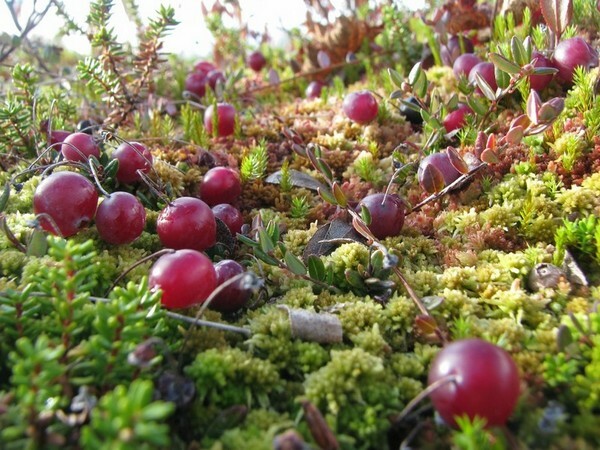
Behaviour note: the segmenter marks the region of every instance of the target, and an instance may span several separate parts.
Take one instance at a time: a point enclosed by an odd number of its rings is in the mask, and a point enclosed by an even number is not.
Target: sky
[[[174,6],[176,13],[176,18],[180,23],[165,40],[164,51],[190,57],[200,57],[209,55],[212,49],[213,39],[204,24],[201,8],[202,0],[137,0],[142,19],[156,16],[155,12],[161,4]],[[274,44],[283,46],[285,39],[284,30],[300,26],[305,19],[305,0],[239,0],[244,18],[252,31],[263,31],[266,23]],[[135,39],[135,27],[128,19],[120,0],[115,0],[113,10],[114,21],[112,25],[121,41],[128,42]],[[49,13],[32,33],[33,36],[41,36],[52,42],[61,24],[61,19]],[[79,24],[84,25],[90,2],[83,0],[62,0],[66,10]],[[84,54],[89,53],[89,46],[86,38],[79,36],[66,36],[60,43],[71,50]],[[0,32],[17,33],[4,2],[0,6]],[[33,0],[17,0],[22,6],[23,22],[28,16],[28,11],[31,11]],[[333,0],[333,4],[340,5],[346,4],[344,0]],[[203,0],[207,7],[213,4],[213,0]],[[42,0],[37,0],[42,6],[47,3]],[[424,3],[424,0],[417,0],[417,3]]]

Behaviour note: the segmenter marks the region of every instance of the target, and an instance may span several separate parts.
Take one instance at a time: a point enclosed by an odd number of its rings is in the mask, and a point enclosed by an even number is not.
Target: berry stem
[[[451,382],[456,382],[456,376],[452,374],[435,381],[432,383],[410,401],[400,413],[390,418],[390,421],[395,425],[402,421],[415,407],[419,403],[433,392],[445,385]]]

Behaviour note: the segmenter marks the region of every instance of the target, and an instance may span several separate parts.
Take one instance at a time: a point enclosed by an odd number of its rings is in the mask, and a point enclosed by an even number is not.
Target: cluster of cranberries
[[[215,167],[206,173],[200,187],[200,197],[181,197],[170,202],[159,214],[156,227],[162,245],[175,251],[158,259],[151,269],[149,279],[151,288],[163,290],[162,303],[166,308],[182,308],[203,302],[221,284],[230,278],[243,272],[243,267],[233,260],[225,260],[214,265],[202,252],[215,244],[217,232],[216,218],[221,219],[233,234],[240,232],[244,221],[241,212],[232,205],[241,193],[241,182],[238,172],[228,167]],[[140,236],[146,226],[146,211],[139,199],[133,194],[123,191],[114,192],[99,201],[99,195],[95,185],[82,174],[72,171],[55,171],[41,181],[34,193],[33,208],[42,228],[53,234],[69,237],[94,222],[100,237],[109,244],[118,245],[131,243]],[[116,178],[121,185],[131,185],[141,182],[141,176],[151,170],[153,162],[152,154],[142,143],[125,141],[112,152],[112,158],[118,161]],[[91,156],[100,158],[100,149],[91,134],[77,132],[62,135],[61,153],[66,161],[84,162]],[[232,312],[242,307],[248,300],[249,292],[237,282],[221,290],[212,301],[211,307],[226,312]]]

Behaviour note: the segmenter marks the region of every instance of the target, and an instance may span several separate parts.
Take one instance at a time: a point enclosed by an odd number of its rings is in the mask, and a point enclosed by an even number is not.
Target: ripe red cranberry
[[[222,71],[216,69],[209,72],[206,77],[206,80],[211,89],[215,90],[216,86],[218,82],[223,83],[225,82],[225,77]]]
[[[529,78],[530,84],[530,88],[540,92],[546,88],[553,78],[552,73],[547,75],[531,75]],[[536,51],[532,52],[532,58],[534,67],[553,67],[552,62],[541,53]]]
[[[227,167],[214,167],[206,172],[200,186],[200,198],[210,206],[217,205],[223,203],[232,203],[238,198],[241,193],[241,183],[239,173],[234,169]]]
[[[84,162],[88,160],[91,155],[99,159],[100,155],[100,150],[93,137],[87,133],[77,132],[69,135],[65,138],[61,147],[61,152],[66,160]]]
[[[50,134],[47,136],[48,140],[48,145],[57,145],[63,143],[66,138],[70,135],[71,135],[71,132],[64,130],[51,130]],[[46,130],[45,128],[41,130],[46,134],[47,134],[47,128]]]
[[[472,53],[474,49],[473,42],[469,38],[462,36],[453,35],[448,41],[446,45],[441,46],[440,52],[443,65],[452,66],[454,62],[462,53]],[[461,46],[461,40],[462,42],[462,49]]]
[[[574,37],[560,42],[556,47],[553,58],[555,67],[559,70],[557,75],[560,80],[568,84],[572,83],[575,67],[582,66],[587,70],[598,65],[598,52],[592,47],[581,37]]]
[[[235,236],[236,234],[241,232],[241,229],[244,223],[243,215],[238,209],[231,205],[226,203],[221,203],[223,204],[218,204],[212,207],[213,214],[219,219],[225,223],[232,234]]]
[[[119,164],[116,177],[119,182],[125,184],[131,184],[140,181],[141,177],[138,170],[145,174],[149,172],[152,166],[153,159],[152,155],[145,145],[138,142],[123,142],[112,152],[112,157],[118,160]]]
[[[458,56],[454,62],[453,67],[453,71],[456,77],[459,78],[461,74],[468,78],[471,71],[477,64],[481,63],[481,59],[476,55],[472,53],[465,53]]]
[[[33,208],[35,215],[44,213],[51,217],[64,238],[71,236],[90,223],[94,217],[98,203],[98,196],[95,186],[84,176],[74,172],[65,171],[53,173],[43,180],[36,188],[33,199]],[[54,234],[58,234],[55,228],[47,218],[40,217],[39,222],[43,229]]]
[[[460,104],[457,109],[447,114],[443,121],[443,124],[445,128],[447,133],[449,133],[455,130],[462,128],[466,123],[466,115],[472,115],[473,113],[472,109],[468,105],[464,104]]]
[[[397,236],[400,232],[404,224],[405,206],[401,198],[394,194],[375,193],[365,197],[358,203],[358,211],[363,205],[367,208],[371,216],[370,230],[377,239],[385,239],[386,237]]]
[[[520,383],[518,368],[510,355],[500,347],[479,339],[468,339],[450,343],[439,352],[434,359],[429,370],[428,381],[430,385],[449,376],[454,376],[455,380],[442,385],[430,395],[435,408],[444,420],[452,427],[457,427],[455,417],[466,415],[472,420],[476,415],[486,420],[487,427],[504,425],[512,413],[519,397]]]
[[[355,92],[349,94],[344,98],[342,106],[344,112],[348,118],[354,122],[361,124],[367,124],[376,118],[378,111],[378,104],[375,98],[371,92],[366,90]]]
[[[461,172],[452,164],[446,151],[436,153],[432,153],[421,160],[417,173],[417,177],[421,186],[425,191],[430,192],[429,186],[431,186],[431,180],[424,179],[425,175],[425,170],[428,165],[432,166],[440,172],[444,180],[446,186],[453,182],[461,176]]]
[[[259,51],[253,51],[247,58],[247,63],[252,70],[256,72],[260,72],[265,66],[267,62],[263,54]]]
[[[478,74],[481,76],[494,91],[498,88],[497,83],[495,77],[495,69],[493,63],[489,62],[480,62],[473,67],[470,72],[468,77],[469,83],[470,83],[476,86],[476,92],[482,94],[481,90],[477,87],[475,75]]]
[[[103,200],[97,208],[95,220],[97,230],[101,238],[108,243],[116,245],[131,243],[140,236],[144,229],[146,221],[146,213],[144,208],[138,198],[127,192],[115,192]]]
[[[190,92],[196,96],[200,98],[204,97],[206,90],[207,78],[205,73],[201,72],[192,72],[186,77],[185,84],[185,90]]]
[[[320,97],[321,95],[322,89],[327,85],[321,81],[317,80],[310,82],[305,91],[305,94],[306,98],[311,99],[315,99]]]
[[[206,75],[210,72],[217,69],[217,67],[212,63],[208,61],[198,61],[194,66],[194,71]]]
[[[218,103],[217,106],[218,130],[217,135],[220,137],[228,136],[233,134],[235,127],[236,111],[233,105],[226,103]],[[204,120],[204,126],[209,134],[213,134],[213,125],[214,105],[210,105],[205,111]]]
[[[208,257],[196,250],[183,249],[160,257],[151,267],[149,275],[149,286],[154,291],[160,289],[162,293],[161,301],[162,305],[169,309],[184,308],[204,302],[216,287],[216,274],[212,263]]]
[[[228,286],[218,293],[211,302],[209,307],[218,311],[226,313],[234,312],[242,308],[248,301],[251,295],[251,291],[242,287],[242,279]],[[219,286],[228,280],[246,271],[240,264],[233,260],[222,260],[214,265],[217,279],[217,286]]]
[[[214,245],[216,241],[216,222],[211,209],[206,203],[199,199],[191,197],[180,197],[170,203],[162,210],[157,219],[157,232],[164,247],[176,249],[191,249],[202,251]]]

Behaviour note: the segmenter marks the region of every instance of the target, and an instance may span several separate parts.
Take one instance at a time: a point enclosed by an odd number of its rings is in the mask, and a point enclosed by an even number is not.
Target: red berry
[[[242,287],[242,281],[241,279],[224,288],[216,295],[210,304],[210,308],[214,309],[221,312],[229,313],[237,311],[247,303],[251,295],[251,291]],[[214,265],[217,278],[217,286],[219,286],[228,280],[246,271],[240,264],[233,260],[223,260]]]
[[[40,183],[35,191],[33,199],[33,209],[35,214],[47,214],[52,218],[63,237],[71,236],[90,223],[94,217],[98,203],[98,195],[95,187],[86,177],[74,172],[63,171],[65,172],[54,172]],[[58,234],[51,222],[46,218],[40,217],[39,221],[42,228],[54,234]]]
[[[224,83],[225,81],[225,77],[222,71],[221,71],[217,69],[210,71],[207,75],[206,80],[211,89],[215,90],[217,83]]]
[[[497,83],[495,77],[495,70],[494,65],[490,62],[480,62],[473,67],[470,72],[468,77],[469,83],[476,86],[476,92],[481,94],[482,92],[479,88],[476,82],[476,74],[479,74],[487,83],[492,89],[494,91],[498,88]]]
[[[321,81],[316,80],[311,82],[310,82],[305,91],[305,96],[310,99],[312,99],[319,98],[321,95],[322,89],[327,85]]]
[[[234,132],[235,127],[236,111],[233,105],[226,103],[217,103],[218,132],[217,135],[221,137],[232,135]],[[213,131],[213,125],[214,105],[210,105],[205,111],[204,120],[204,125],[208,133],[212,135]]]
[[[546,88],[553,78],[552,73],[547,75],[532,75],[529,77],[531,90],[533,89],[540,92]],[[536,51],[532,52],[532,58],[534,67],[553,67],[551,61],[542,54]]]
[[[472,115],[473,113],[472,109],[468,105],[464,104],[460,104],[457,109],[447,114],[443,121],[443,124],[445,128],[447,133],[449,133],[455,130],[463,127],[466,123],[466,115]]]
[[[267,62],[263,54],[259,51],[255,51],[249,54],[247,59],[247,63],[252,70],[256,72],[260,72],[265,66]]]
[[[354,92],[347,95],[346,96],[343,102],[342,108],[348,118],[354,122],[361,124],[367,124],[376,118],[378,111],[378,105],[376,99],[370,91],[363,90],[363,91]]]
[[[452,375],[456,379],[443,385],[431,393],[431,399],[437,411],[450,426],[456,427],[455,417],[465,415],[472,419],[477,416],[486,420],[488,427],[504,425],[512,413],[519,397],[520,383],[518,368],[510,355],[500,347],[479,339],[469,339],[450,343],[436,355],[429,370],[428,383],[430,384]]]
[[[121,183],[126,184],[131,184],[141,180],[138,170],[145,174],[149,172],[152,166],[152,155],[145,145],[138,142],[123,142],[112,152],[112,158],[119,160],[119,165],[116,176],[117,180]]]
[[[214,245],[216,241],[216,222],[211,209],[206,203],[199,199],[191,197],[181,197],[168,204],[159,215],[157,221],[157,232],[164,247],[176,249],[191,249],[202,251]]]
[[[425,168],[430,165],[439,171],[443,178],[445,186],[449,185],[462,175],[460,171],[452,164],[448,155],[444,150],[443,152],[433,153],[422,159],[418,167],[417,177],[421,186],[425,191],[430,192],[429,188],[432,184],[432,181],[424,178],[426,175]]]
[[[146,221],[146,213],[144,208],[140,201],[133,195],[127,192],[115,192],[103,200],[97,208],[95,221],[98,232],[101,238],[105,241],[111,244],[118,245],[132,242],[140,236],[144,229]]]
[[[241,193],[241,184],[240,177],[237,171],[228,167],[214,167],[206,172],[200,186],[200,198],[210,206],[217,205],[223,203],[234,203]]]
[[[598,52],[588,44],[585,40],[580,37],[575,37],[559,42],[555,49],[554,56],[554,63],[558,71],[558,76],[560,80],[568,84],[572,83],[574,70],[578,66],[582,66],[587,70],[598,65]]]
[[[474,49],[473,42],[468,38],[461,36],[453,35],[448,41],[446,45],[441,46],[441,55],[442,63],[448,66],[452,66],[454,62],[461,54],[466,53],[472,53]],[[461,40],[462,42],[462,49],[461,46]]]
[[[185,90],[190,92],[196,96],[200,98],[204,97],[206,91],[206,87],[207,81],[206,74],[202,72],[191,72],[187,77],[185,81]]]
[[[216,274],[212,263],[208,257],[196,250],[185,249],[161,256],[150,269],[149,278],[149,285],[152,290],[160,289],[162,293],[161,302],[168,309],[185,308],[205,301],[212,292],[216,286]]]
[[[206,76],[208,73],[212,71],[217,69],[217,67],[212,63],[208,61],[200,61],[194,65],[194,72],[197,72],[202,74]]]
[[[48,144],[51,145],[55,145],[63,143],[66,138],[70,135],[71,135],[71,132],[63,130],[51,130],[51,131],[48,137]],[[45,133],[47,133],[47,129],[45,129],[41,130]]]
[[[383,239],[387,237],[396,236],[400,233],[404,223],[405,210],[405,206],[401,198],[394,194],[375,193],[367,196],[360,201],[357,209],[360,210],[361,206],[365,206],[369,211],[371,218],[369,229],[377,239]]]
[[[77,161],[84,162],[88,160],[91,155],[99,159],[100,154],[100,150],[93,137],[86,133],[78,132],[70,134],[65,138],[61,147],[61,151],[65,159],[71,161]]]
[[[481,62],[481,59],[476,55],[472,53],[464,53],[456,58],[453,65],[453,72],[458,79],[461,74],[468,78],[471,71],[475,66]]]
[[[212,207],[213,214],[219,219],[225,223],[232,234],[235,235],[240,232],[244,222],[243,216],[239,210],[233,206],[229,204],[223,203],[224,204],[219,204]]]

